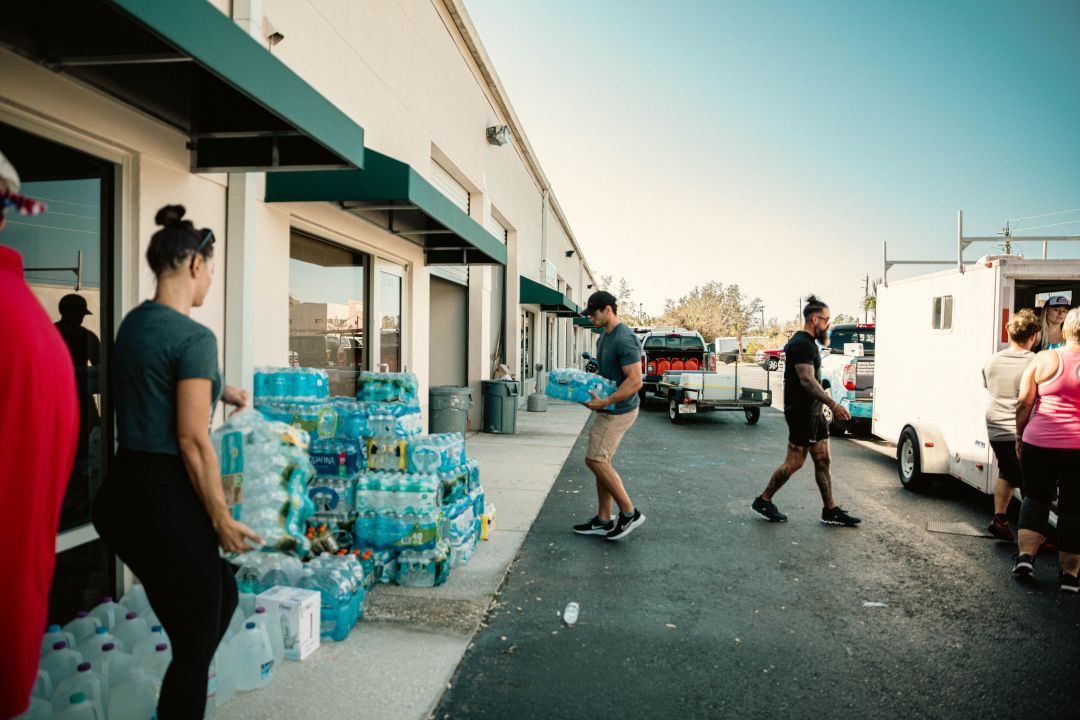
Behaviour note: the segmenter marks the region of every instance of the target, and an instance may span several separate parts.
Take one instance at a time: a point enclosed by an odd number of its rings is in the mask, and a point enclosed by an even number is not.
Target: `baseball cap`
[[[614,295],[606,291],[595,291],[588,299],[586,307],[580,315],[587,317],[599,310],[607,306],[617,306],[617,300]]]
[[[1060,295],[1053,295],[1055,296],[1050,296],[1046,302],[1046,307],[1064,307],[1068,308],[1071,307],[1071,302],[1067,297]]]
[[[37,215],[45,212],[47,208],[45,204],[27,196],[18,194],[21,184],[18,173],[4,155],[0,152],[0,215],[10,209],[14,209],[24,215]]]
[[[81,312],[84,316],[93,314],[89,309],[85,298],[80,295],[72,293],[66,295],[59,300],[59,310],[62,315],[75,314]]]

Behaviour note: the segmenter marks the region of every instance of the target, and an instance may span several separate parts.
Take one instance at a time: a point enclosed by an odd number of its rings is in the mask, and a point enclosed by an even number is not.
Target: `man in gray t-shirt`
[[[575,533],[589,535],[603,535],[609,540],[621,540],[645,521],[645,517],[630,499],[619,475],[612,466],[612,459],[623,437],[633,424],[638,414],[638,391],[642,387],[641,348],[633,331],[618,319],[616,298],[608,292],[599,291],[591,295],[583,315],[591,320],[594,325],[604,330],[597,347],[599,374],[617,384],[616,391],[606,398],[595,397],[584,405],[596,413],[591,426],[585,464],[595,476],[598,499],[598,514],[588,521],[573,527]],[[612,518],[612,500],[618,505],[620,511],[617,519]]]
[[[995,481],[995,513],[988,529],[990,533],[999,539],[1009,542],[1015,540],[1005,515],[1016,487],[1021,487],[1022,479],[1018,460],[1015,413],[1022,374],[1035,356],[1031,349],[1039,334],[1039,320],[1031,310],[1019,310],[1006,325],[1010,340],[1009,347],[998,352],[989,359],[982,370],[983,383],[989,393],[986,414],[986,422],[988,438],[998,463],[998,476]]]

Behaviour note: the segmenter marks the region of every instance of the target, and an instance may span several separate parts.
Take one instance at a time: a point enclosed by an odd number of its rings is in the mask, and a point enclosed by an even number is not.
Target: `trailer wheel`
[[[779,366],[779,360],[774,357],[770,357],[767,363],[767,371],[776,371]]]
[[[757,423],[760,417],[760,408],[756,407],[750,407],[748,408],[744,408],[744,413],[748,424],[753,425]]]
[[[638,392],[639,399],[641,404],[643,404],[646,402],[648,393],[646,389],[643,386]]]
[[[677,396],[673,395],[669,400],[668,411],[670,421],[674,424],[680,424],[681,420],[680,415],[678,411],[678,407],[680,400]]]
[[[932,478],[921,471],[921,456],[918,438],[915,430],[907,426],[902,433],[897,448],[897,466],[901,483],[904,488],[913,492],[925,492],[932,483]]]

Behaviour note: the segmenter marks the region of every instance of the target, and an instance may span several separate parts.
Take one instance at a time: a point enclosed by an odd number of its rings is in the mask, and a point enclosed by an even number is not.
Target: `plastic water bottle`
[[[67,647],[61,640],[54,644],[53,651],[41,660],[40,668],[48,674],[54,689],[75,672],[79,664],[83,662],[82,655],[77,651]]]
[[[230,644],[222,642],[219,646],[213,658],[216,675],[216,690],[215,707],[220,708],[236,693],[235,665]]]
[[[157,688],[153,679],[141,668],[134,668],[126,677],[123,682],[112,690],[109,712],[109,720],[149,720],[155,716],[157,704]]]
[[[96,618],[92,617],[85,611],[80,611],[76,613],[76,617],[63,627],[63,631],[71,634],[77,643],[94,634],[95,630],[102,623]]]
[[[104,697],[102,689],[100,676],[94,672],[90,662],[83,662],[78,665],[76,671],[57,686],[52,700],[53,706],[62,706],[63,701],[76,693],[83,693],[87,699],[98,703],[104,709]]]
[[[284,639],[280,619],[280,612],[268,612],[266,608],[260,606],[255,608],[253,614],[247,618],[247,622],[255,622],[257,626],[262,627],[267,633],[276,666],[280,666],[284,659]]]
[[[106,596],[99,605],[90,611],[89,615],[98,619],[100,624],[108,628],[110,632],[114,629],[119,620],[126,614],[127,610],[122,606],[114,601],[112,597]]]
[[[105,714],[100,704],[87,697],[83,692],[76,692],[69,697],[68,705],[54,715],[55,720],[105,720]]]
[[[114,630],[113,634],[120,642],[115,644],[120,650],[129,651],[134,649],[139,642],[150,635],[150,627],[145,620],[139,617],[137,612],[132,611],[127,613]]]
[[[255,593],[247,592],[240,592],[239,597],[238,606],[244,616],[248,617],[255,611],[256,603],[256,598]]]
[[[66,632],[62,630],[60,625],[54,624],[49,626],[42,640],[41,653],[41,657],[52,651],[54,644],[59,641],[63,641],[70,649],[77,649],[77,642],[74,636],[70,632]]]
[[[142,666],[155,654],[157,645],[163,643],[168,643],[168,637],[161,625],[153,625],[151,629],[150,635],[145,638],[136,646],[131,654],[134,660],[135,664]],[[171,649],[170,652],[170,660],[171,658]]]
[[[53,706],[49,701],[35,695],[30,697],[30,704],[27,710],[12,720],[51,720],[54,716]]]
[[[129,589],[121,599],[120,604],[129,610],[137,613],[143,618],[150,609],[150,604],[144,588],[142,584],[135,584]]]
[[[243,631],[230,641],[235,668],[236,686],[238,690],[247,691],[256,690],[266,687],[270,682],[274,666],[274,656],[266,630],[260,627],[254,622],[246,622]]]
[[[146,662],[143,666],[148,675],[152,678],[159,688],[170,663],[172,658],[171,649],[167,643],[158,643],[155,648],[155,652]]]
[[[123,642],[118,639],[104,626],[100,626],[95,630],[95,634],[87,638],[79,644],[78,649],[82,655],[84,660],[91,660],[102,652],[101,650],[105,644],[112,643],[118,648],[126,651],[127,647]]]

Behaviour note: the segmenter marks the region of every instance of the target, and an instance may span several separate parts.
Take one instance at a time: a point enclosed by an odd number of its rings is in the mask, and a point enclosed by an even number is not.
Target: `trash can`
[[[516,381],[482,381],[483,409],[483,431],[489,433],[512,434],[516,432],[516,423],[518,399],[520,394],[520,384]]]
[[[429,432],[433,434],[452,432],[457,432],[465,434],[468,428],[468,411],[473,406],[469,387],[441,386],[430,387],[429,394]]]

